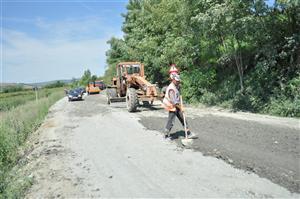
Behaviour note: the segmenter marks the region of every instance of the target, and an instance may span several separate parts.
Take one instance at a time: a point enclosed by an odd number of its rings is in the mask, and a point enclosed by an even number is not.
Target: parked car
[[[74,89],[75,90],[70,90],[68,93],[68,99],[69,101],[78,100],[82,100],[82,97],[83,93],[82,95],[81,91]]]
[[[86,89],[84,87],[80,87],[79,86],[78,91],[79,89],[82,94],[85,93],[86,93]]]
[[[82,96],[85,91],[85,89],[80,87],[80,88],[73,89],[77,92],[80,93],[81,93]]]

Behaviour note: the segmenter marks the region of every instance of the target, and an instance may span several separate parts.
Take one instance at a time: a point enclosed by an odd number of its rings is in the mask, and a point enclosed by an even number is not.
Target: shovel
[[[192,139],[188,139],[188,134],[186,124],[186,119],[185,114],[183,110],[184,110],[183,107],[183,103],[182,96],[180,96],[181,111],[182,111],[184,123],[185,137],[186,138],[182,139],[181,140],[182,145],[187,146],[188,146],[192,145],[193,141]]]

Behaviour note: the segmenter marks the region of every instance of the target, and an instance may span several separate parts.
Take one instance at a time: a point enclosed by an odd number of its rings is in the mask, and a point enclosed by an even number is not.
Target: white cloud
[[[105,43],[113,36],[123,36],[120,30],[114,31],[111,29],[102,28],[99,17],[87,17],[79,20],[73,19],[68,19],[54,23],[49,23],[41,19],[36,20],[35,24],[42,34],[37,36],[33,34],[7,29],[3,30],[3,82],[38,82],[59,79],[69,79],[73,77],[80,77],[85,69],[90,69],[93,74],[100,75],[104,74],[105,62],[106,58],[105,53],[109,46]]]

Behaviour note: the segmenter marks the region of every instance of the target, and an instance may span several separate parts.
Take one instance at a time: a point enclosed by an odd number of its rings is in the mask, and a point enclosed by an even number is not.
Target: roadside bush
[[[56,102],[56,101],[64,96],[64,94],[61,90],[53,93],[47,98],[43,98],[36,101],[27,102],[26,104],[16,107],[16,108],[6,112],[0,119],[0,199],[1,195],[5,197],[11,194],[6,192],[8,183],[10,183],[12,176],[10,176],[10,171],[16,163],[18,159],[18,149],[24,142],[27,138],[30,133],[36,130],[43,120],[47,113],[50,106]]]
[[[199,101],[204,93],[209,92],[212,88],[216,81],[216,72],[214,68],[202,68],[200,69],[195,69],[191,71],[187,72],[182,72],[181,77],[182,75],[182,94],[188,102],[195,102]],[[208,99],[207,97],[204,98]]]
[[[9,93],[1,93],[0,96],[0,111],[8,111],[18,106],[26,103],[30,101],[35,100],[36,96],[35,91],[29,90],[25,91],[24,91]],[[52,88],[50,89],[39,89],[38,92],[38,99],[46,97],[48,97],[51,93],[62,90],[62,88]]]
[[[288,117],[300,117],[300,99],[291,100],[289,99],[284,99],[284,97],[277,99],[272,97],[268,105],[263,111],[263,112],[268,113],[274,115]]]
[[[263,111],[267,113],[280,116],[291,117],[300,117],[300,75],[298,72],[298,76],[295,77],[286,83],[285,85],[273,90],[273,95],[270,99],[267,106],[266,107]]]
[[[229,100],[220,102],[220,104],[217,104],[221,107],[227,109],[233,109],[232,105],[233,103],[233,99],[231,99]]]
[[[230,99],[233,99],[236,94],[236,93],[239,89],[239,85],[237,80],[236,82],[236,77],[234,76],[226,76],[226,78],[224,78],[224,75],[226,74],[222,74],[223,81],[220,82],[217,87],[218,87],[215,92],[220,102],[225,101],[226,101]]]
[[[215,94],[211,92],[205,90],[203,93],[203,94],[200,99],[200,102],[208,105],[216,105],[217,103],[217,98]]]
[[[0,98],[0,111],[6,111],[10,110],[10,109],[26,103],[26,102],[31,101],[35,99],[35,96],[33,92],[32,91],[28,91],[29,94],[25,94],[25,95],[22,94],[18,96],[7,97],[5,98]]]
[[[299,72],[296,77],[290,80],[283,88],[284,89],[282,89],[285,95],[286,96],[292,99],[296,99],[300,97],[300,72]],[[300,68],[300,65],[299,66]]]
[[[232,107],[234,110],[251,111],[253,110],[252,104],[250,98],[251,97],[247,94],[245,94],[239,91],[234,98],[232,102]]]
[[[2,88],[2,92],[4,93],[8,93],[21,91],[25,89],[24,88],[22,85],[17,85],[13,86],[7,86]]]

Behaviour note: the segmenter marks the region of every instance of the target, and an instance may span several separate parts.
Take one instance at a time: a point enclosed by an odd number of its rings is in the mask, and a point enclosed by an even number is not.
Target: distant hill
[[[33,85],[21,83],[0,83],[0,88],[3,87],[3,88],[7,87],[20,86],[24,87],[25,89],[29,89],[33,88]]]
[[[30,83],[29,85],[40,87],[46,86],[47,85],[52,84],[58,81],[62,82],[66,84],[70,83],[74,80],[71,79],[69,80],[56,80],[44,82],[34,83]],[[78,80],[77,78],[76,80]]]
[[[68,79],[70,80],[56,80],[43,82],[33,83],[0,83],[0,87],[17,86],[22,86],[26,89],[30,89],[37,86],[38,87],[43,87],[47,85],[52,84],[58,81],[62,82],[67,84],[72,82],[72,79]],[[77,78],[76,80],[78,80]]]

